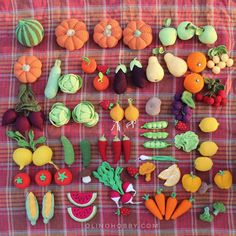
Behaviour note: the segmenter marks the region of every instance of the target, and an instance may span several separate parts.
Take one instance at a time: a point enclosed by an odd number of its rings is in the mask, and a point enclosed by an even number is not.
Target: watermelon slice
[[[71,193],[67,193],[67,197],[70,202],[76,206],[81,207],[85,207],[90,205],[94,202],[97,197],[97,193],[89,192],[69,192]]]
[[[97,207],[95,206],[88,206],[84,208],[71,207],[73,208],[67,208],[68,213],[72,219],[78,222],[86,222],[90,220],[96,215],[97,211]]]

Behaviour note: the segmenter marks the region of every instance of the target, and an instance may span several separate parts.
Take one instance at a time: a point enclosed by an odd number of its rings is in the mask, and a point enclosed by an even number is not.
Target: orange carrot
[[[165,195],[162,193],[163,189],[159,189],[155,195],[155,201],[160,211],[163,216],[165,215]]]
[[[174,212],[171,218],[172,219],[174,220],[180,216],[181,216],[186,213],[190,208],[191,210],[192,204],[192,203],[194,200],[194,198],[190,197],[190,199],[186,199],[181,202]]]
[[[165,218],[167,220],[169,220],[175,209],[177,205],[176,193],[172,192],[172,193],[170,197],[169,196],[166,203],[166,207]]]
[[[145,201],[145,206],[154,216],[160,220],[164,219],[163,218],[163,217],[160,212],[160,211],[157,206],[154,200],[150,198],[149,199],[149,195],[144,195],[143,198]]]

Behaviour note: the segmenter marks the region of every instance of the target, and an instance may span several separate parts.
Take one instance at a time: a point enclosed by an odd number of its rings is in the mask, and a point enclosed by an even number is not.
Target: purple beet
[[[22,115],[19,115],[16,120],[15,122],[15,126],[16,130],[20,132],[21,134],[25,134],[25,132],[30,130],[31,126],[29,121],[26,116]]]
[[[7,125],[12,124],[14,123],[18,115],[18,113],[13,109],[8,109],[3,115],[2,120],[2,124],[3,126]]]
[[[33,126],[41,130],[43,130],[44,120],[44,115],[42,111],[38,111],[40,112],[30,112],[28,118],[32,126]]]
[[[127,89],[127,80],[126,75],[127,69],[125,65],[121,64],[119,64],[116,68],[115,72],[115,76],[113,86],[113,90],[114,88],[115,93],[120,94],[125,93]]]
[[[147,83],[146,74],[143,68],[142,69],[142,64],[135,58],[130,62],[131,78],[134,85],[135,86],[141,88],[145,87],[146,83]]]

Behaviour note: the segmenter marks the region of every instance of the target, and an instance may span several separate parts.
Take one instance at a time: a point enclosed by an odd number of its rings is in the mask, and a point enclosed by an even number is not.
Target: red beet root
[[[195,96],[196,101],[202,101],[203,99],[203,95],[201,93],[197,93]]]
[[[20,132],[22,134],[26,133],[25,132],[30,130],[31,126],[29,120],[23,115],[19,115],[21,116],[18,116],[15,122],[15,126],[16,130]]]
[[[3,126],[7,125],[12,124],[14,123],[18,115],[16,111],[13,109],[8,109],[3,115],[2,120],[2,124]]]
[[[29,117],[28,115],[29,122],[30,120],[31,125],[41,130],[43,130],[44,120],[44,114],[40,111],[38,112],[30,112]]]

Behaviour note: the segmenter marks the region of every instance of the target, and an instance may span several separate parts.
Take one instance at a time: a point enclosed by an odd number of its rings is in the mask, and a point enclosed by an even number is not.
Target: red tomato
[[[94,88],[98,91],[102,91],[106,90],[109,86],[109,81],[108,77],[100,72],[99,73],[95,78],[94,77],[93,84]]]
[[[35,181],[37,185],[42,186],[46,186],[50,185],[50,184],[52,180],[52,176],[50,171],[46,170],[40,170],[40,171],[36,173],[35,177]]]
[[[29,175],[26,173],[18,173],[14,178],[14,186],[17,188],[22,189],[27,188],[30,184],[31,181]]]
[[[55,183],[59,185],[69,185],[72,181],[73,177],[71,171],[65,168],[61,169],[60,169],[55,173],[54,178]]]

